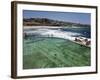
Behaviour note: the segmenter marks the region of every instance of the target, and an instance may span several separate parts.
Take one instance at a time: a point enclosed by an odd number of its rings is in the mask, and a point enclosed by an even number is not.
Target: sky
[[[23,17],[26,18],[46,18],[56,20],[70,22],[78,23],[85,24],[91,24],[91,14],[89,13],[80,13],[76,12],[78,13],[72,12],[62,12],[48,11],[41,11],[27,10],[23,10]]]

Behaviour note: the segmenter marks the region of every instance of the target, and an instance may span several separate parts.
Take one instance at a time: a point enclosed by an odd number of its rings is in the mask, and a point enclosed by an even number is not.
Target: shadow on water
[[[25,40],[29,40],[30,41],[25,43],[27,44],[34,43],[36,42],[45,40],[45,38],[33,37],[34,38],[30,37]]]
[[[28,44],[37,42],[46,40],[47,39],[61,39],[63,38],[54,37],[50,37],[38,36],[33,37],[31,36],[26,37],[28,38],[24,38],[24,40],[28,40],[24,43]],[[62,40],[67,40],[65,39],[64,39]]]

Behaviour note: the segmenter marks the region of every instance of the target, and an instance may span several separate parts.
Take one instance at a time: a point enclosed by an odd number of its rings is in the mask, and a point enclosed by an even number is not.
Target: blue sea
[[[72,38],[81,36],[82,37],[91,38],[91,28],[89,27],[74,27],[76,28],[71,27],[70,28],[66,27],[68,28],[62,27],[58,28],[60,27],[55,27],[51,28],[51,27],[40,28],[36,28],[30,27],[31,28],[24,29],[24,32],[29,34],[30,35],[31,33],[31,37],[37,37],[35,36],[44,37],[55,37],[67,39],[72,39]]]
[[[91,38],[91,28],[87,27],[82,27],[84,28],[61,28],[62,31],[68,32],[79,33],[81,35],[79,36],[85,37],[87,38]],[[74,35],[74,37],[78,37],[79,35]]]

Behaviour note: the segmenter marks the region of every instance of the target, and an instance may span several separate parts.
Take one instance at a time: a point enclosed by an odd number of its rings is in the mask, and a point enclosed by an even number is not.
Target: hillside
[[[90,27],[90,25],[77,23],[68,22],[55,20],[44,18],[25,18],[27,19],[23,19],[23,25],[26,26],[66,26],[73,27],[71,26],[84,27]]]

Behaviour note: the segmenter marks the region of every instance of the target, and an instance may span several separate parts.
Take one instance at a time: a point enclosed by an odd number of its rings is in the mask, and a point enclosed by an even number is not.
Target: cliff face
[[[45,18],[31,18],[27,19],[23,19],[23,26],[67,26],[72,27],[72,26],[85,27],[90,27],[90,25],[77,23],[67,22],[55,20],[53,20]]]

